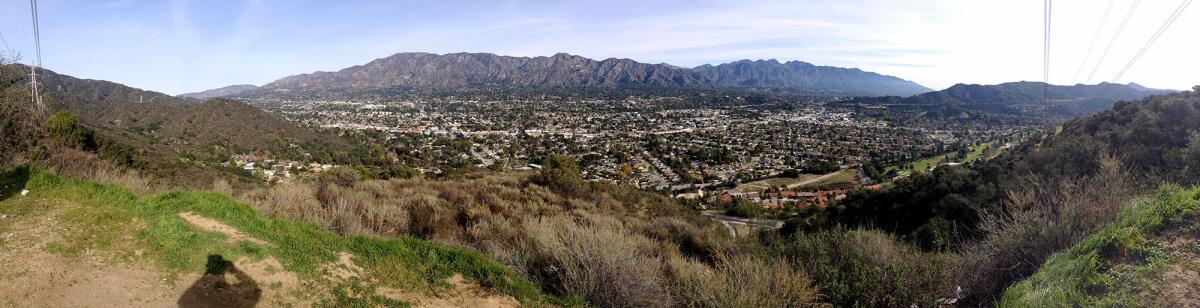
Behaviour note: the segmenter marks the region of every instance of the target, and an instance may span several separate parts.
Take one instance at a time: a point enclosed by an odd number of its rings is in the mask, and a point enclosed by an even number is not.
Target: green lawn
[[[19,168],[0,175],[0,213],[13,217],[23,215],[57,215],[58,220],[72,227],[47,247],[50,252],[68,256],[76,256],[94,251],[118,251],[113,256],[149,259],[169,273],[199,272],[204,269],[209,255],[221,255],[230,260],[245,256],[254,259],[274,257],[288,270],[306,281],[322,281],[319,266],[335,262],[339,251],[354,254],[354,260],[372,279],[355,279],[350,282],[333,282],[329,287],[334,295],[319,298],[324,305],[343,306],[405,305],[380,296],[349,297],[345,294],[372,294],[375,287],[390,287],[413,291],[434,290],[446,287],[444,279],[456,273],[513,296],[525,305],[543,306],[552,299],[542,294],[536,286],[497,262],[482,255],[433,244],[409,237],[386,239],[360,236],[345,237],[301,223],[265,217],[250,207],[218,193],[174,190],[140,198],[124,187],[61,178],[37,168]],[[245,241],[230,245],[223,234],[195,231],[177,213],[188,211],[222,222],[266,243],[261,245]],[[29,196],[17,196],[14,192],[22,189],[30,190]]]
[[[884,171],[897,170],[899,176],[907,176],[917,171],[928,171],[930,167],[938,165],[944,162],[952,162],[967,163],[982,158],[991,158],[999,154],[1002,150],[998,147],[992,147],[992,145],[997,145],[996,141],[990,141],[972,147],[962,161],[957,159],[958,153],[956,150],[931,157],[918,160],[912,162],[913,168],[909,169],[902,168],[907,164],[888,166]]]

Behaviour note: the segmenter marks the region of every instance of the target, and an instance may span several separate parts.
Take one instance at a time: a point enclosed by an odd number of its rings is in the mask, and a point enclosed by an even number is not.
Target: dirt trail
[[[368,272],[353,262],[354,256],[347,252],[339,252],[337,260],[321,266],[326,278],[315,281],[301,280],[296,273],[287,271],[279,260],[270,255],[257,261],[246,256],[231,261],[215,255],[209,257],[208,271],[213,273],[214,263],[218,264],[216,274],[184,273],[170,274],[143,254],[132,234],[125,236],[122,250],[114,251],[86,251],[80,255],[63,256],[52,252],[51,246],[73,227],[57,220],[60,210],[17,217],[5,215],[0,240],[0,295],[0,307],[309,307],[333,285],[345,282],[377,284]],[[487,289],[468,281],[460,274],[445,280],[452,287],[434,294],[419,293],[387,288],[376,288],[376,294],[411,303],[417,307],[516,307],[520,304],[510,296]],[[230,243],[249,241],[269,248],[268,244],[219,221],[190,212],[178,213],[196,231],[217,232],[226,235]],[[60,209],[81,205],[56,203],[46,207]]]
[[[209,218],[190,212],[182,212],[177,215],[187,221],[190,227],[199,231],[220,233],[226,235],[229,243],[234,244],[241,241],[248,241],[261,246],[265,246],[268,244],[263,241],[244,234],[235,228],[231,227],[213,219]]]
[[[148,262],[139,260],[134,256],[124,256],[134,260],[129,262],[113,262],[106,257],[86,251],[83,256],[69,258],[47,252],[47,246],[61,238],[57,235],[70,227],[61,225],[52,215],[35,215],[19,217],[8,217],[10,230],[0,241],[0,291],[0,307],[172,307],[191,281],[199,278],[199,274],[183,274],[173,281],[166,279],[163,273],[152,270],[156,267]]]
[[[467,280],[460,274],[456,273],[444,281],[451,286],[451,289],[435,297],[426,294],[409,292],[402,290],[383,287],[377,288],[376,293],[382,296],[411,303],[416,307],[448,308],[453,307],[519,307],[520,303],[510,296],[493,292]]]

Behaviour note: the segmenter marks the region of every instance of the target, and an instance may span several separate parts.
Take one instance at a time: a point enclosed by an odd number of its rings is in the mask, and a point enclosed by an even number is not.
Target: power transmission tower
[[[37,6],[37,0],[30,0],[30,3],[33,27],[35,48],[36,48],[36,62],[30,65],[31,71],[30,75],[31,79],[30,83],[32,94],[31,96],[36,109],[40,113],[44,113],[46,109],[41,97],[39,89],[40,84],[37,79],[37,69],[41,64],[40,34],[39,30]]]

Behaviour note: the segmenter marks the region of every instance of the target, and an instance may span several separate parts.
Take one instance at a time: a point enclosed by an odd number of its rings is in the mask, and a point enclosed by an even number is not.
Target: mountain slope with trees
[[[177,97],[189,99],[200,100],[202,101],[213,98],[232,96],[251,91],[257,90],[259,88],[254,85],[245,84],[241,85],[235,85],[198,92],[179,94]]]
[[[218,99],[197,103],[156,92],[137,89],[106,81],[80,79],[40,68],[39,79],[45,90],[43,97],[50,111],[67,110],[72,121],[87,131],[74,146],[99,152],[101,156],[119,165],[132,166],[180,184],[192,186],[207,186],[217,177],[223,177],[204,165],[227,161],[230,155],[262,151],[280,157],[303,157],[306,152],[316,158],[331,161],[349,155],[351,146],[340,137],[321,134],[293,123],[278,116],[236,101]],[[28,67],[18,64],[0,65],[0,85],[15,101],[27,98],[26,84]],[[253,179],[231,177],[245,181]]]
[[[921,106],[929,111],[929,116],[946,118],[967,117],[973,113],[982,113],[1059,118],[1063,119],[1089,115],[1109,108],[1118,101],[1138,100],[1153,95],[1167,94],[1171,91],[1149,89],[1127,85],[1104,83],[1093,85],[1075,85],[1071,86],[1049,85],[1039,82],[1011,82],[993,85],[957,84],[946,89],[907,97],[888,97],[860,98],[853,101],[871,104],[891,104]]]

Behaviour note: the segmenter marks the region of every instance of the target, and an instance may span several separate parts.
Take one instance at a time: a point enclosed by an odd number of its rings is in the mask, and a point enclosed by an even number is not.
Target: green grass
[[[962,160],[957,159],[958,151],[952,151],[930,157],[911,162],[912,169],[903,168],[906,164],[895,165],[886,167],[884,171],[897,170],[897,175],[906,176],[910,175],[914,172],[926,171],[931,167],[938,165],[944,162],[951,162],[968,163],[983,158],[990,158],[998,155],[1001,150],[999,148],[987,150],[997,143],[994,140],[973,146]]]
[[[1001,299],[999,306],[1004,307],[1121,306],[1140,306],[1144,298],[1139,298],[1137,292],[1125,292],[1131,282],[1160,272],[1173,261],[1168,254],[1151,238],[1168,224],[1182,220],[1199,209],[1200,188],[1188,190],[1175,186],[1165,186],[1152,198],[1135,202],[1124,209],[1117,222],[1102,229],[1069,249],[1055,254],[1031,277],[1008,288]],[[1117,263],[1129,263],[1134,259],[1132,267],[1121,264],[1120,270],[1112,270]]]
[[[141,199],[124,187],[61,178],[36,168],[19,168],[0,177],[0,193],[14,182],[24,181],[22,186],[32,192],[27,197],[0,198],[0,212],[11,216],[58,213],[57,220],[71,227],[56,241],[48,245],[48,251],[66,256],[76,256],[88,251],[102,251],[115,260],[149,258],[169,273],[202,272],[209,255],[221,255],[230,261],[245,256],[255,259],[276,257],[288,271],[294,272],[304,281],[322,280],[319,267],[336,261],[338,252],[344,251],[355,255],[353,261],[379,282],[368,285],[338,285],[333,290],[345,293],[347,288],[372,288],[382,286],[418,291],[449,287],[443,280],[456,272],[475,280],[485,287],[495,288],[514,297],[526,305],[541,306],[549,299],[533,284],[495,261],[478,254],[429,243],[405,236],[393,239],[365,237],[345,237],[301,223],[265,217],[247,205],[238,203],[226,196],[211,192],[169,191]],[[245,241],[230,245],[223,234],[193,231],[177,213],[190,211],[222,222],[268,244],[262,246]],[[337,306],[388,305],[399,304],[375,297],[363,298],[334,295],[329,304]],[[365,294],[352,290],[349,294]],[[133,253],[144,249],[144,254]]]

